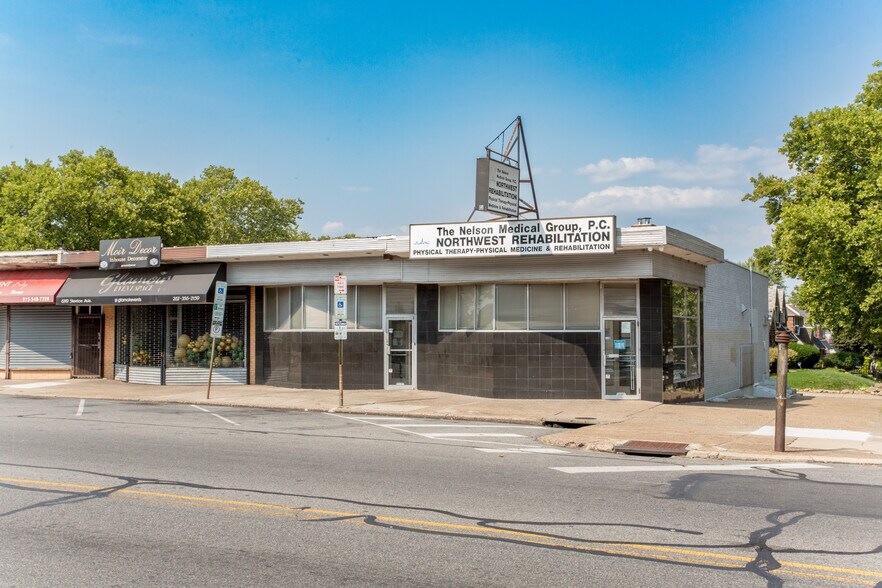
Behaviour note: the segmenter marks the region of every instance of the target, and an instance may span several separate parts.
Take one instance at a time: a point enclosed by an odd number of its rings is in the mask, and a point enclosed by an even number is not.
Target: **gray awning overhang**
[[[142,305],[207,303],[213,300],[215,281],[225,278],[225,264],[171,265],[155,269],[106,271],[95,269],[73,270],[56,296],[56,305]]]

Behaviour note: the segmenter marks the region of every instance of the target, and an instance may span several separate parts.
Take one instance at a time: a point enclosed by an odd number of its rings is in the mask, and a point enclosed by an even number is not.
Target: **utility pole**
[[[779,325],[776,331],[775,341],[778,345],[777,374],[776,389],[776,403],[774,449],[775,452],[785,452],[786,404],[788,363],[788,349],[790,337],[788,331]]]

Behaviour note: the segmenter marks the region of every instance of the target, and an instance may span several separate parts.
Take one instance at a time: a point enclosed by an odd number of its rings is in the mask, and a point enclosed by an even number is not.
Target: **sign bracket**
[[[522,118],[519,114],[514,120],[485,147],[486,157],[493,161],[518,168],[522,172],[526,169],[526,177],[519,177],[518,184],[530,184],[530,199],[518,197],[516,220],[531,218],[540,219],[538,203]],[[489,210],[480,210],[476,205],[466,222],[471,222],[476,212],[484,212],[493,216],[490,220],[498,220],[502,218],[513,218],[507,214]],[[521,165],[522,160],[527,166]],[[523,147],[523,155],[520,153]]]

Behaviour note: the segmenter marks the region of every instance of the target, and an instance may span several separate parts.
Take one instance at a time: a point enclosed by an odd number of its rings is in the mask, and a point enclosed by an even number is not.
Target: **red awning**
[[[69,275],[70,270],[64,269],[0,271],[0,304],[54,304],[57,293]]]

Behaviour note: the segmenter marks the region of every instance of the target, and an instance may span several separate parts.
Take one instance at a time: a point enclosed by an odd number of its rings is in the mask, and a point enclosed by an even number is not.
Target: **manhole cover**
[[[623,444],[614,447],[614,451],[627,454],[644,455],[669,456],[680,455],[678,456],[686,455],[688,451],[688,444],[684,443],[665,442],[630,440]]]

